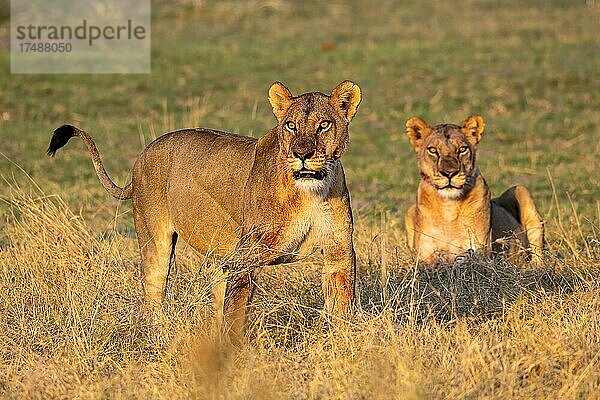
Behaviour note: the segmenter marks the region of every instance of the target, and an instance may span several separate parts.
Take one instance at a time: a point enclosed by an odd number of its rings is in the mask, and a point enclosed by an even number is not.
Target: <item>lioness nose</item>
[[[293,155],[297,158],[303,161],[310,158],[315,154],[314,150],[308,150],[304,149],[302,150],[293,150]]]
[[[459,164],[457,160],[451,157],[442,157],[440,160],[439,169],[441,174],[446,177],[450,179],[459,173],[460,168]]]
[[[296,140],[292,147],[292,154],[297,158],[303,161],[312,157],[315,153],[315,142],[313,138],[307,137],[301,137]]]
[[[441,170],[440,173],[444,176],[450,179],[459,173],[459,169],[448,169],[446,170]]]

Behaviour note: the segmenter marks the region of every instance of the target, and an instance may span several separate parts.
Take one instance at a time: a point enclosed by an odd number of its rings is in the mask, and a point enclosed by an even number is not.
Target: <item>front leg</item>
[[[250,303],[255,289],[255,272],[254,268],[244,268],[227,272],[226,285],[223,304],[222,320],[220,326],[221,333],[227,334],[231,337],[239,339],[244,335],[248,309]]]
[[[356,262],[352,239],[353,229],[353,223],[348,194],[340,198],[335,198],[330,200],[332,215],[332,223],[329,229],[329,234],[324,239],[322,247],[324,260],[322,283],[325,301],[325,309],[337,317],[346,318],[352,315],[355,298],[355,288]]]
[[[405,226],[407,242],[409,249],[414,250],[415,246],[415,240],[414,238],[415,234],[416,212],[416,206],[414,203],[407,211],[405,215]]]
[[[226,279],[217,286],[215,299],[217,307],[222,306],[222,312],[217,311],[218,325],[222,334],[226,334],[238,341],[245,333],[248,308],[254,294],[256,273],[258,267],[269,264],[276,253],[272,248],[276,247],[273,240],[277,237],[276,233],[264,233],[256,230],[245,234],[236,247],[233,258],[231,259],[224,275]]]
[[[352,315],[355,298],[355,258],[353,250],[350,252],[345,251],[341,254],[335,255],[331,252],[329,256],[325,256],[322,283],[325,300],[325,309],[334,315],[342,318],[346,318]],[[328,253],[324,249],[324,254]]]

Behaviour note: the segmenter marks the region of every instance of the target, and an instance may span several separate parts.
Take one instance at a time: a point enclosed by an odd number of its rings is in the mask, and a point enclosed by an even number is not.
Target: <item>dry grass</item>
[[[565,227],[550,226],[551,245],[545,270],[520,270],[501,261],[481,261],[442,270],[416,270],[401,242],[396,220],[380,220],[384,226],[370,229],[362,225],[356,240],[360,264],[361,309],[347,327],[330,328],[321,317],[318,267],[298,265],[263,271],[253,311],[250,342],[236,349],[214,341],[210,288],[216,278],[210,265],[189,251],[181,251],[166,301],[167,325],[159,329],[143,319],[135,242],[113,231],[98,238],[57,196],[47,196],[33,185],[21,187],[12,181],[3,197],[7,214],[0,253],[0,396],[6,398],[266,398],[486,398],[594,398],[600,390],[599,273],[600,248],[597,235],[582,238],[551,236]],[[583,250],[575,256],[567,242]],[[388,280],[387,291],[382,289],[381,280]],[[382,276],[382,263],[389,275]]]

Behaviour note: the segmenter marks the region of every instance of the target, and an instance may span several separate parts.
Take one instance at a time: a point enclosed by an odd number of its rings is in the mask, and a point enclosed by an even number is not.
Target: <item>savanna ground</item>
[[[370,2],[214,1],[191,0],[153,6],[151,75],[9,75],[8,4],[0,3],[0,56],[3,77],[0,81],[0,199],[0,398],[312,398],[376,399],[403,398],[600,398],[600,130],[600,5],[595,1],[554,1]],[[330,329],[320,316],[322,300],[319,266],[307,264],[284,266],[262,272],[251,320],[249,343],[236,349],[214,343],[211,291],[216,266],[180,245],[177,266],[172,275],[165,304],[169,325],[157,331],[142,317],[139,260],[130,203],[113,201],[100,186],[82,143],[74,140],[52,160],[43,155],[53,128],[67,122],[78,124],[93,135],[115,182],[125,184],[135,157],[150,140],[169,129],[191,126],[204,126],[258,136],[275,124],[265,93],[275,79],[286,83],[294,93],[316,90],[328,92],[342,79],[352,79],[362,87],[364,100],[351,127],[351,146],[344,160],[355,213],[360,299],[357,314],[346,329]],[[479,166],[495,194],[514,183],[529,186],[547,225],[546,267],[522,270],[499,260],[432,270],[417,269],[404,243],[403,213],[413,201],[418,177],[414,157],[404,135],[404,121],[415,114],[431,122],[460,122],[471,113],[483,114],[487,124],[479,152]]]

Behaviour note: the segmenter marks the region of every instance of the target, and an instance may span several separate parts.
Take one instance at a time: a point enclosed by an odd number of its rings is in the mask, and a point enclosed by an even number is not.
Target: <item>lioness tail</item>
[[[54,156],[57,150],[66,145],[70,138],[76,136],[82,139],[87,147],[91,157],[95,170],[100,181],[109,194],[118,199],[130,199],[132,196],[133,188],[131,183],[127,184],[124,188],[121,188],[112,181],[105,170],[95,144],[89,135],[84,131],[72,125],[63,125],[55,130],[46,153],[50,156]]]

